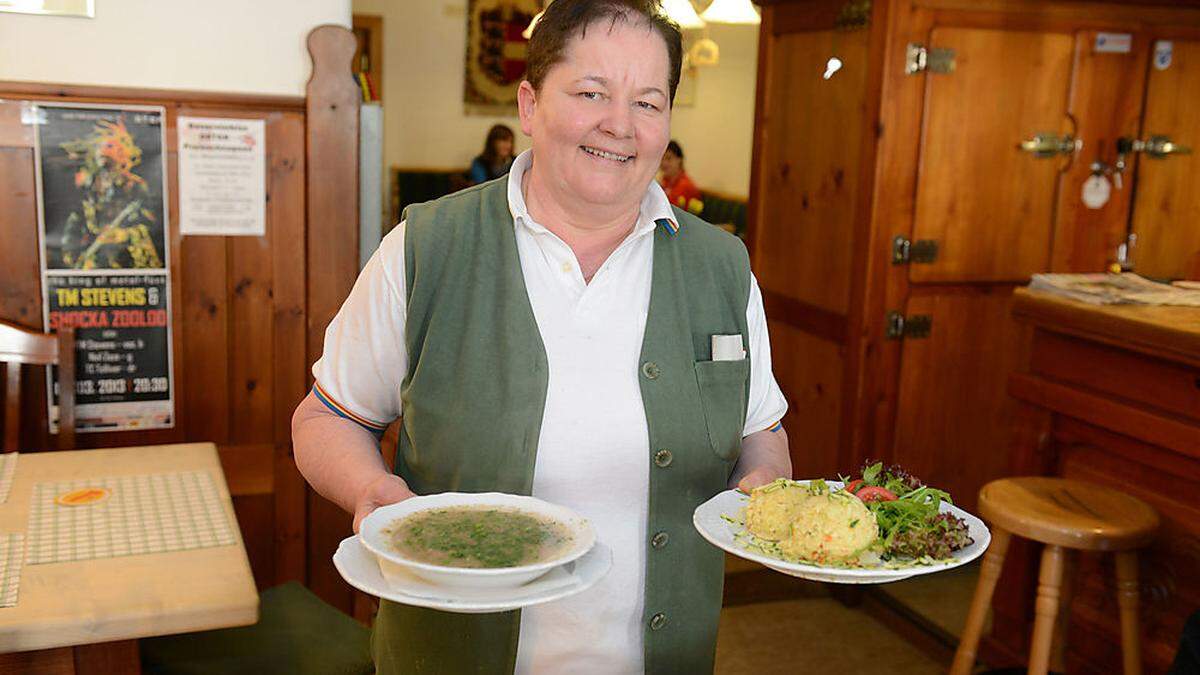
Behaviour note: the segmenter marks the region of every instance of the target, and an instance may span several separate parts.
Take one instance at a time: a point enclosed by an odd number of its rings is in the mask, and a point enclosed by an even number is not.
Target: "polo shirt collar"
[[[633,236],[651,232],[657,227],[664,227],[669,234],[677,234],[681,226],[663,190],[656,181],[651,181],[647,188],[640,207],[638,222],[634,229]],[[536,233],[549,232],[545,227],[535,222],[529,215],[521,188],[522,177],[532,164],[532,150],[525,150],[515,159],[508,174],[507,193],[509,208],[515,227],[525,227]]]

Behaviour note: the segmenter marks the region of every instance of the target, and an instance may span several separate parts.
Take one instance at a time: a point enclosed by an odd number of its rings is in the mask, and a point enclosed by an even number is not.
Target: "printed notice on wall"
[[[182,117],[178,118],[178,145],[180,209],[180,230],[183,235],[232,235],[261,236],[265,234],[265,122],[260,119]]]
[[[162,107],[70,104],[36,105],[35,135],[40,232],[44,324],[47,331],[74,328],[76,343],[76,426],[78,431],[110,431],[172,427],[174,423],[171,339],[168,207],[165,168],[165,111]],[[48,403],[52,430],[57,430],[58,385],[56,368],[48,376]]]

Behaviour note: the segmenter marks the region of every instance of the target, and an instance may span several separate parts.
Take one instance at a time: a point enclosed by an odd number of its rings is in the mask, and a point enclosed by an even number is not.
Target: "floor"
[[[727,576],[726,607],[722,610],[715,671],[719,675],[762,675],[816,672],[828,674],[883,672],[898,675],[944,674],[947,664],[876,618],[879,602],[865,602],[853,608],[832,597],[830,586],[805,582],[801,585],[765,575],[756,564],[732,558],[727,560],[727,575],[738,575],[739,580],[757,579],[757,584],[736,583],[734,576]],[[927,632],[943,632],[942,639],[954,639],[960,633],[977,577],[977,564],[958,570],[870,588],[867,593],[881,593],[920,616]]]

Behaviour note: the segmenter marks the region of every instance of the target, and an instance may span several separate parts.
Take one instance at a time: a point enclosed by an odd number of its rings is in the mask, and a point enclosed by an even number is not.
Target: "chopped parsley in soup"
[[[571,546],[572,536],[562,523],[517,510],[485,506],[462,506],[424,510],[397,520],[383,531],[392,547],[405,558],[418,562],[444,566],[474,568],[495,568],[521,566],[550,560],[564,553]]]

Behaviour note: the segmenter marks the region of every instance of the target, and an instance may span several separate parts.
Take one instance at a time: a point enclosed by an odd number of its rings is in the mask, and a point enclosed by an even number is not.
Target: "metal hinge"
[[[898,235],[893,239],[892,256],[892,263],[896,265],[909,263],[928,264],[936,261],[938,250],[938,244],[936,240],[920,240],[912,241],[902,235]]]
[[[947,48],[927,48],[923,45],[918,43],[908,43],[906,50],[906,61],[905,72],[910,75],[925,71],[941,74],[947,74],[953,72],[956,66],[955,50]]]
[[[907,317],[899,312],[893,311],[887,313],[886,322],[886,338],[893,339],[911,338],[915,339],[926,338],[930,335],[932,326],[932,317],[928,315],[915,315]]]

